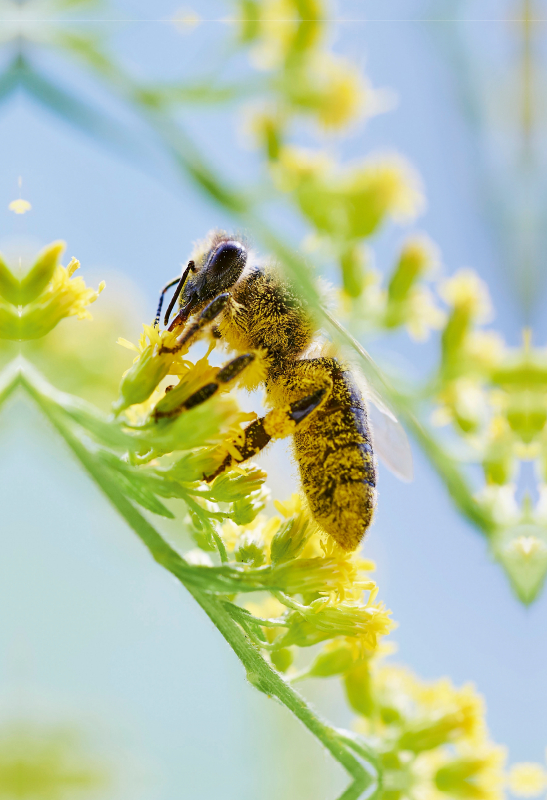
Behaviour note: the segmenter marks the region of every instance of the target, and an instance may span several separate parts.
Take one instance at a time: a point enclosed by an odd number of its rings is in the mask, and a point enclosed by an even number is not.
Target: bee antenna
[[[178,277],[168,282],[161,291],[158,305],[154,322],[154,327],[157,327],[159,323],[165,295],[168,290],[177,283],[177,288],[171,300],[164,319],[164,324],[167,325],[169,317],[178,298],[190,271],[195,272],[195,264],[191,260],[180,278]]]

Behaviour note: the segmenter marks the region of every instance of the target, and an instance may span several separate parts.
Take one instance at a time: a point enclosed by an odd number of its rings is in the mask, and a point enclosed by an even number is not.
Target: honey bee
[[[164,295],[173,285],[177,286],[163,320],[166,326],[176,302],[179,308],[168,330],[182,330],[170,352],[189,345],[206,328],[238,355],[218,372],[215,379],[186,400],[183,411],[205,401],[224,383],[232,381],[257,358],[261,358],[264,366],[263,383],[271,412],[249,424],[237,438],[227,444],[227,454],[216,471],[203,479],[209,481],[222,472],[256,455],[274,438],[292,435],[293,449],[309,508],[318,526],[332,537],[344,550],[351,551],[357,547],[371,524],[376,504],[377,465],[367,405],[351,368],[337,357],[316,350],[317,330],[304,300],[273,264],[260,261],[242,238],[214,230],[196,249],[181,277],[167,284],[161,294],[156,319],[159,324]],[[390,412],[383,408],[384,418],[389,420]]]

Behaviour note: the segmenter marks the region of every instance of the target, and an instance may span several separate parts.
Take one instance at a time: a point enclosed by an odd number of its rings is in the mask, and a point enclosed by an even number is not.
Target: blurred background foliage
[[[188,9],[174,12],[172,23],[187,43],[212,17],[230,22],[216,27],[209,54],[188,77],[151,81],[137,63],[129,66],[107,42],[108,18],[116,19],[116,9],[105,4],[29,2],[3,5],[4,72],[0,78],[0,96],[7,102],[21,91],[114,152],[157,174],[156,158],[119,106],[120,100],[150,128],[170,160],[183,181],[213,202],[231,224],[249,234],[260,248],[273,253],[300,286],[323,327],[343,344],[350,344],[349,336],[320,311],[327,291],[315,278],[321,274],[336,287],[328,290],[328,305],[349,331],[375,351],[387,378],[363,364],[439,475],[459,512],[487,538],[490,552],[504,568],[518,597],[527,604],[537,598],[547,571],[547,519],[544,508],[547,353],[529,329],[540,287],[545,180],[544,139],[544,44],[538,33],[539,3],[507,3],[507,16],[513,20],[492,47],[507,71],[505,82],[489,68],[465,18],[470,4],[453,3],[430,15],[465,22],[441,26],[443,55],[455,60],[459,97],[472,118],[484,176],[484,210],[496,225],[506,266],[520,291],[522,333],[509,330],[511,346],[490,326],[493,314],[487,284],[468,268],[443,274],[438,248],[419,231],[401,237],[388,249],[381,241],[381,232],[411,223],[425,208],[424,190],[414,169],[398,153],[345,155],[343,141],[360,133],[364,121],[394,106],[393,93],[375,87],[352,58],[332,45],[334,13],[320,2],[288,2],[243,2],[215,6],[214,13]],[[116,334],[134,340],[140,302],[131,287],[122,285],[94,316],[92,349],[85,323],[62,322],[47,338],[25,344],[22,351],[60,387],[108,408],[122,371],[129,366],[128,352],[110,345]],[[484,791],[502,791],[501,756],[492,751],[470,763],[465,742],[451,767],[440,757],[422,768],[420,762],[386,763],[396,793],[403,793],[423,774],[424,786],[459,796],[479,793],[484,769],[499,772],[486,780]],[[363,729],[404,737],[398,716],[386,718],[381,702],[378,710],[354,708],[371,720]],[[225,138],[240,137],[239,158],[231,161],[209,145],[220,129]],[[96,82],[82,91],[70,79],[70,60],[83,65]],[[341,4],[337,15],[350,19],[359,6]],[[424,359],[418,354],[428,336],[435,344]],[[450,731],[425,751],[452,743]],[[500,17],[499,7],[484,3],[482,11]],[[15,346],[7,343],[1,358],[9,362]],[[503,127],[496,115],[496,100],[504,106]],[[411,679],[398,677],[411,698]],[[48,70],[50,56],[62,66]],[[371,248],[372,238],[379,241],[377,257]],[[410,349],[403,334],[417,343]],[[391,353],[380,346],[387,339]]]

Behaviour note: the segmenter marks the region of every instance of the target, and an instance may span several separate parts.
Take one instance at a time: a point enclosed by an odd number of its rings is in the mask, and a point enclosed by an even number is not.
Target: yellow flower
[[[281,520],[277,517],[271,517],[269,518],[264,515],[258,515],[252,522],[246,525],[237,525],[231,520],[226,521],[221,527],[222,537],[226,547],[229,552],[235,551],[243,542],[252,540],[264,549],[270,546],[272,540],[275,534],[281,525]]]
[[[24,214],[32,208],[31,204],[27,201],[22,199],[17,199],[10,202],[8,208],[17,214]]]
[[[440,257],[437,246],[426,236],[414,236],[406,240],[401,251],[396,268],[389,282],[388,294],[390,302],[397,302],[405,299],[409,291],[418,279],[438,268]]]
[[[241,0],[239,15],[241,22],[241,37],[246,41],[257,41],[251,52],[251,58],[256,68],[269,70],[281,67],[293,58],[304,57],[318,45],[324,25],[322,20],[325,15],[324,5],[318,0],[308,0],[304,3],[293,0],[261,0],[257,2],[250,0]]]
[[[315,52],[300,65],[286,72],[280,84],[285,98],[292,107],[315,115],[318,121],[325,130],[335,130],[343,128],[367,112],[371,113],[375,110],[374,93],[369,84],[351,64],[326,52]]]
[[[165,387],[159,391],[155,391],[168,374],[180,376],[180,386],[186,380],[184,386],[188,389],[187,397],[214,376],[216,370],[208,364],[208,357],[212,347],[205,356],[194,365],[182,357],[189,351],[187,346],[174,353],[168,351],[174,346],[180,331],[161,330],[153,325],[143,324],[143,330],[137,346],[122,338],[118,339],[118,344],[137,353],[132,366],[123,376],[120,386],[120,396],[112,407],[117,415],[131,406],[140,406],[136,416],[141,417],[165,397]],[[165,402],[170,402],[168,397]]]
[[[472,363],[472,366],[482,372],[488,372],[500,364],[505,354],[505,344],[502,337],[496,331],[471,331],[465,339],[465,353]]]
[[[337,168],[327,154],[293,147],[281,147],[278,163],[272,166],[274,179],[282,190],[295,192],[296,199],[302,212],[316,228],[319,233],[330,236],[337,240],[350,241],[370,236],[388,216],[399,222],[413,219],[423,208],[424,202],[417,173],[402,159],[395,155],[372,158],[344,168]]]
[[[302,513],[307,511],[307,506],[304,497],[302,493],[293,493],[288,500],[284,501],[275,500],[274,503],[275,508],[286,518]]]
[[[461,269],[452,277],[442,282],[439,288],[439,294],[450,306],[464,310],[471,317],[480,322],[487,322],[492,316],[492,307],[487,285],[472,269]]]
[[[484,737],[484,705],[482,699],[470,684],[458,689],[447,679],[430,682],[419,681],[407,668],[389,665],[380,666],[373,664],[374,691],[379,706],[389,709],[389,715],[384,718],[402,727],[398,745],[400,749],[416,753],[434,749],[448,743],[463,741],[482,741]]]
[[[533,797],[541,794],[547,786],[547,773],[542,765],[535,763],[524,762],[515,764],[510,769],[507,780],[508,787],[512,793],[519,797]]]
[[[419,800],[444,800],[448,797],[469,800],[504,800],[503,787],[504,781],[503,768],[506,757],[505,748],[493,745],[485,741],[470,747],[466,744],[456,746],[455,753],[442,748],[420,754],[412,766],[413,784],[412,794]]]
[[[471,378],[462,377],[448,383],[438,397],[441,404],[445,409],[445,414],[460,427],[464,433],[473,433],[481,426],[485,425],[488,418],[489,408],[487,395],[478,381]]]
[[[37,339],[47,334],[51,330],[65,317],[76,316],[80,319],[92,319],[87,307],[96,300],[104,288],[104,281],[100,283],[97,290],[89,288],[81,277],[72,277],[80,265],[74,257],[66,268],[59,264],[57,260],[64,247],[64,243],[54,243],[41,254],[30,273],[21,282],[14,281],[15,287],[14,291],[19,293],[18,306],[3,303],[0,309],[0,337],[18,340],[28,340]]]
[[[357,233],[364,227],[369,227],[358,221],[357,216],[364,212],[372,217],[382,217],[387,214],[397,221],[402,222],[410,221],[423,211],[425,204],[419,176],[406,160],[395,154],[368,159],[353,169],[348,169],[341,183],[341,189],[352,201],[352,226],[358,235],[367,235]]]
[[[288,145],[281,148],[277,165],[272,166],[273,177],[280,189],[284,191],[291,191],[297,188],[304,182],[325,178],[334,170],[334,162],[324,151],[316,151],[296,146]]]

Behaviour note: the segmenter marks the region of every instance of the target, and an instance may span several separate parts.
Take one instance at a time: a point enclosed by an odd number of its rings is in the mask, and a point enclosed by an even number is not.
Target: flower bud
[[[388,286],[388,301],[390,305],[401,303],[408,298],[409,292],[416,282],[420,278],[438,262],[439,258],[433,243],[424,237],[416,237],[406,241],[401,252],[399,259]]]
[[[261,538],[259,533],[257,534],[253,531],[247,531],[239,537],[237,548],[234,553],[237,562],[249,564],[254,567],[260,567],[265,561],[266,557],[265,548],[265,544]]]
[[[447,743],[460,736],[472,733],[476,728],[478,722],[477,713],[477,703],[470,695],[466,698],[462,696],[458,703],[459,707],[435,719],[421,721],[411,724],[399,739],[399,748],[417,753],[433,749]]]
[[[340,262],[342,272],[343,286],[345,292],[351,297],[356,298],[360,296],[365,286],[365,263],[362,250],[357,244],[345,250],[341,257]]]
[[[278,650],[273,650],[270,655],[270,659],[275,668],[280,672],[284,673],[292,665],[294,658],[293,651],[289,648],[281,648]]]
[[[311,527],[308,520],[302,513],[297,516],[290,518],[276,533],[273,538],[271,545],[271,560],[272,564],[282,563],[296,558],[300,555],[308,539],[311,532]]]
[[[60,257],[66,247],[66,243],[62,241],[58,241],[52,243],[42,250],[28,274],[24,276],[20,282],[18,305],[26,305],[36,298],[46,287],[52,278]]]
[[[118,414],[130,406],[141,403],[147,400],[163,378],[168,374],[172,361],[170,353],[160,357],[157,353],[155,344],[151,344],[145,350],[140,357],[124,375],[121,382],[119,399],[113,404],[113,413]]]
[[[0,258],[0,296],[13,305],[18,305],[19,301],[19,296],[20,284],[1,257]]]
[[[355,664],[344,676],[344,683],[348,702],[353,709],[358,713],[364,716],[369,716],[372,712],[374,707],[374,703],[369,660],[363,659]]]
[[[388,285],[384,325],[390,329],[406,323],[410,333],[416,338],[426,338],[429,328],[440,328],[444,322],[444,313],[436,306],[433,296],[427,287],[417,282],[426,273],[438,265],[439,258],[436,248],[430,240],[423,236],[410,238],[405,242],[395,269]]]
[[[537,763],[523,762],[513,765],[509,771],[508,784],[511,793],[519,797],[533,797],[541,794],[547,786],[547,774],[543,766]]]
[[[503,776],[502,769],[505,758],[504,748],[488,746],[475,748],[470,752],[446,763],[435,772],[434,779],[434,785],[439,791],[444,792],[449,796],[469,800],[484,800],[488,798],[500,796],[503,784]]]
[[[341,674],[345,672],[351,667],[354,662],[354,654],[355,650],[346,642],[335,641],[331,643],[331,646],[326,645],[323,651],[319,653],[312,663],[307,672],[307,676],[312,677],[325,678]]]

